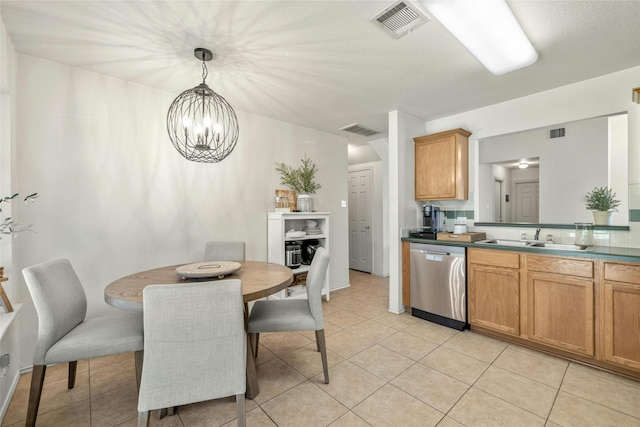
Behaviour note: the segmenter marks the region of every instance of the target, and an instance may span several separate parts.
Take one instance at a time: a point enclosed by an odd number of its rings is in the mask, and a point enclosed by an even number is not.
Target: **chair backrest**
[[[34,365],[40,365],[44,364],[46,353],[52,345],[83,321],[86,315],[87,305],[86,296],[83,287],[70,262],[66,259],[60,259],[25,268],[22,272],[34,303],[37,312],[39,325],[38,336],[34,357]]]
[[[316,325],[317,329],[323,329],[324,325],[322,311],[322,288],[325,278],[330,258],[329,253],[324,247],[319,247],[316,251],[311,264],[306,280],[306,289],[311,313],[316,321]]]
[[[245,393],[246,387],[246,338],[244,324],[242,289],[240,279],[181,284],[147,286],[143,292],[144,338],[144,358],[138,405],[139,412],[175,406]]]
[[[206,243],[204,257],[203,261],[245,261],[245,241],[210,241]]]

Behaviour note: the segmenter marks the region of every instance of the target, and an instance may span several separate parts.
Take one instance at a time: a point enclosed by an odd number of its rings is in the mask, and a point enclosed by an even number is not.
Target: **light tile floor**
[[[467,426],[577,426],[640,426],[640,382],[604,372],[466,331],[460,332],[403,314],[395,315],[388,312],[388,280],[353,271],[350,275],[351,288],[331,293],[331,302],[323,302],[331,383],[324,385],[319,354],[315,350],[314,332],[262,334],[257,364],[261,394],[253,401],[247,400],[247,425],[252,426],[436,426],[444,427]],[[79,362],[76,388],[66,390],[66,365],[48,369],[38,421],[39,426],[136,426],[136,393],[133,355],[127,354]],[[236,426],[234,400],[230,398],[180,407],[175,416],[152,420],[152,425],[173,427],[218,426]],[[24,425],[27,403],[30,373],[21,378],[2,426]]]

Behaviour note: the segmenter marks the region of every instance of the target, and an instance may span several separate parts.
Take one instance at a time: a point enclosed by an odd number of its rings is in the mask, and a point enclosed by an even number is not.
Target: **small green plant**
[[[614,210],[616,211],[621,202],[615,198],[616,195],[611,188],[605,187],[596,187],[586,195],[586,206],[587,210],[598,211],[609,211]]]
[[[5,217],[0,224],[0,235],[13,235],[19,232],[25,231],[30,229],[31,225],[23,226],[14,220],[10,217]],[[2,212],[2,203],[9,203],[19,195],[19,193],[12,194],[14,195],[4,197],[0,199],[0,212]],[[32,193],[24,197],[23,201],[26,203],[33,200],[38,197],[38,193]]]
[[[281,184],[286,185],[298,193],[307,193],[314,194],[317,190],[321,188],[321,185],[315,182],[315,175],[318,170],[315,164],[309,159],[306,154],[301,161],[301,166],[298,168],[294,168],[284,163],[276,163],[276,171],[281,172]]]

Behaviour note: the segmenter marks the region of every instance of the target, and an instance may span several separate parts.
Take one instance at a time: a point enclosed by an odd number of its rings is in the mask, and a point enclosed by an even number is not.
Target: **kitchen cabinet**
[[[511,252],[468,248],[468,299],[469,323],[499,332],[516,336],[520,336],[520,301],[521,297],[520,284],[520,257],[518,253]]]
[[[462,128],[414,138],[415,146],[415,200],[468,200],[468,137],[472,134]]]
[[[319,245],[329,250],[330,228],[330,213],[320,212],[302,213],[268,212],[268,262],[286,265],[285,258],[285,246],[287,242],[297,242],[301,243],[313,239],[318,240]],[[303,264],[296,268],[292,268],[294,279],[292,284],[286,289],[270,297],[275,299],[294,298],[306,298],[305,279],[310,266]],[[317,222],[314,232],[320,234],[308,234],[303,237],[288,237],[287,233],[292,230],[299,231],[307,230],[307,220],[312,220]],[[330,298],[329,267],[327,270],[322,292],[328,302]]]
[[[605,262],[604,267],[604,303],[603,330],[604,336],[603,359],[608,362],[640,372],[640,264]]]
[[[594,264],[592,260],[582,260],[553,256],[546,256],[527,254],[527,339],[576,354],[594,357],[594,336],[595,332],[594,313]]]
[[[640,379],[640,275],[640,263],[611,261],[598,258],[587,258],[469,247],[468,252],[469,322],[473,330],[614,371]]]

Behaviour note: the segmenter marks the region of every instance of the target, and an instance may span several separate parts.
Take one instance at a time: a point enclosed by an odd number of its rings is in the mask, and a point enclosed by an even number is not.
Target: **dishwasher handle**
[[[449,252],[441,252],[429,250],[420,249],[419,252],[423,254],[442,255],[447,256],[451,256],[453,255]],[[452,254],[455,256],[458,254]]]

